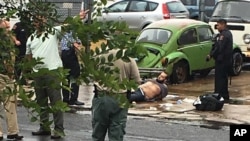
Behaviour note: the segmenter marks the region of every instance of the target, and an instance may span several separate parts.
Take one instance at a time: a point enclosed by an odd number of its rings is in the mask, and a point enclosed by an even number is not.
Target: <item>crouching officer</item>
[[[92,140],[95,141],[104,141],[105,139],[106,134],[108,131],[108,136],[110,141],[123,141],[123,138],[125,134],[125,130],[127,119],[127,115],[128,109],[126,108],[121,108],[119,102],[115,97],[117,97],[114,95],[118,95],[126,99],[127,95],[127,90],[121,90],[118,92],[113,92],[109,91],[109,88],[104,88],[100,85],[97,83],[95,83],[95,95],[92,102],[92,126],[93,130],[92,135]],[[119,79],[118,83],[122,82],[125,79],[132,80],[138,83],[139,84],[141,80],[140,77],[138,68],[136,62],[132,59],[130,59],[130,62],[124,62],[123,60],[119,59],[113,62],[115,67],[120,70],[115,74]],[[113,50],[106,54],[102,56],[106,57],[111,54],[116,55],[117,50]]]
[[[216,26],[219,33],[214,42],[213,47],[210,53],[207,57],[207,60],[211,59],[209,58],[214,58],[215,62],[215,84],[214,91],[215,93],[219,93],[224,99],[224,100],[227,104],[229,101],[228,83],[228,79],[229,71],[232,65],[233,44],[233,38],[231,32],[228,30],[227,25],[227,21],[224,19],[219,19]]]

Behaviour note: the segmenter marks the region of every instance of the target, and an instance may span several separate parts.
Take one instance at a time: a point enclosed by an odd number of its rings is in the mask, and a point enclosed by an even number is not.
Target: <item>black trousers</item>
[[[77,77],[79,77],[80,73],[80,67],[78,59],[75,53],[74,47],[69,50],[63,50],[62,53],[62,60],[64,69],[69,69],[69,75],[67,77],[68,82],[67,86],[71,88],[71,92],[65,89],[62,90],[63,97],[63,101],[66,102],[75,103],[73,102],[77,101],[79,93],[79,86],[76,82]]]
[[[17,46],[16,47],[18,51],[18,53],[16,57],[15,58],[15,63],[14,70],[15,80],[19,80],[21,76],[22,72],[21,68],[21,64],[25,56],[26,48],[26,43],[22,44],[24,43],[21,44],[23,45]]]
[[[230,65],[224,64],[219,62],[215,62],[215,93],[219,93],[224,99],[229,99],[228,84],[228,74],[230,67]]]

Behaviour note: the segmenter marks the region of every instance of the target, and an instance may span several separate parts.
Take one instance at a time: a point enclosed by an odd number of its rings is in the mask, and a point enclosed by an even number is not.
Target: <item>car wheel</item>
[[[182,61],[183,62],[179,62],[175,64],[174,65],[172,75],[172,83],[178,84],[183,83],[187,80],[189,75],[188,70],[188,65],[187,63]]]
[[[240,52],[234,52],[233,54],[233,58],[232,67],[230,71],[230,75],[234,76],[238,76],[240,73],[242,69],[243,58]]]

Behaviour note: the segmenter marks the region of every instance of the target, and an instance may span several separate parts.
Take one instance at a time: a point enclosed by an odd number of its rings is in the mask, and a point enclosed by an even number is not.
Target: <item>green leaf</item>
[[[116,55],[117,60],[118,59],[122,57],[123,55],[123,50],[119,50]]]

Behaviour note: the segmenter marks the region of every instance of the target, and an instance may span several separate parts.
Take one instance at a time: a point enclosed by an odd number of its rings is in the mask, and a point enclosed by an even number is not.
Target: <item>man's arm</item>
[[[141,80],[139,70],[137,65],[134,59],[130,59],[131,63],[130,61],[131,67],[130,65],[131,69],[131,74],[130,79],[132,80],[136,80],[134,81],[138,84],[141,84]]]

